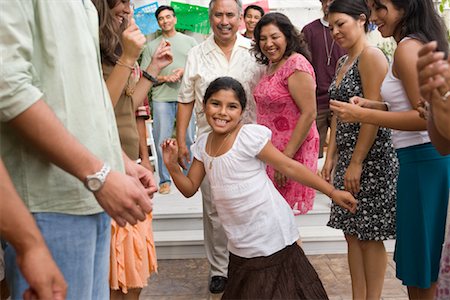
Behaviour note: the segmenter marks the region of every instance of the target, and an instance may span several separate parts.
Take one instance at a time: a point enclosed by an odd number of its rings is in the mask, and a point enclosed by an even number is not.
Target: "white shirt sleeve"
[[[270,139],[271,139],[272,133],[270,129],[264,126],[255,124],[246,124],[242,129],[239,147],[239,150],[241,153],[250,157],[254,157],[258,155]]]
[[[198,54],[196,50],[198,46],[196,46],[189,51],[188,54],[184,71],[180,88],[178,95],[178,102],[183,103],[190,103],[195,101],[195,81],[199,78],[197,69],[198,63],[196,57]]]
[[[191,150],[193,157],[199,161],[203,162],[203,154],[205,151],[205,149],[207,138],[209,134],[210,133],[206,133],[201,135],[197,138],[197,139],[195,143],[191,146]]]
[[[0,28],[1,35],[0,40],[0,55],[1,59],[0,66],[0,122],[6,122],[14,118],[26,110],[43,96],[42,91],[38,88],[39,82],[32,62],[33,44],[33,30],[40,30],[31,28],[35,23],[33,9],[34,5],[29,1],[2,1],[1,7]]]

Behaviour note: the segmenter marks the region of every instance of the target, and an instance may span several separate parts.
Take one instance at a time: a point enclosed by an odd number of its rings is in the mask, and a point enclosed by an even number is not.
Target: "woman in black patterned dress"
[[[322,174],[329,181],[333,170],[334,174],[333,182],[337,189],[350,191],[358,201],[358,208],[355,214],[348,213],[333,204],[328,226],[343,230],[348,246],[348,258],[352,282],[353,299],[380,299],[383,285],[387,259],[383,241],[395,238],[395,217],[396,183],[398,172],[398,163],[392,143],[390,130],[367,124],[353,123],[342,123],[334,115],[332,121],[330,141]],[[387,61],[381,50],[369,46],[365,35],[370,12],[364,0],[335,0],[329,7],[329,20],[333,38],[349,53],[338,62],[336,75],[329,89],[330,99],[349,102],[350,97],[371,95],[372,99],[380,99],[380,87],[388,69]]]

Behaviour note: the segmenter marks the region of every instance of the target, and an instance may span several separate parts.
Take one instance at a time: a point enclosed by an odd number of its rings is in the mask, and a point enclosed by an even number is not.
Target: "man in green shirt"
[[[132,224],[145,219],[145,214],[152,210],[151,194],[156,190],[152,175],[122,155],[111,101],[102,76],[99,51],[98,22],[97,12],[91,1],[83,0],[73,1],[7,0],[0,3],[0,51],[1,55],[0,82],[0,154],[20,196],[33,215],[52,254],[68,285],[67,299],[109,299],[108,274],[109,268],[110,214],[122,227],[128,222]],[[12,299],[21,298],[27,284],[16,266],[16,254],[11,247],[7,247],[5,253],[7,278],[12,288]]]
[[[162,32],[162,35],[147,44],[143,52],[141,67],[145,68],[149,65],[150,61],[162,38],[168,41],[171,45],[173,53],[173,61],[170,65],[163,69],[158,77],[159,85],[152,88],[153,131],[153,135],[157,146],[158,170],[160,181],[159,193],[164,194],[168,194],[170,190],[171,179],[168,171],[162,160],[162,154],[161,143],[172,135],[176,117],[178,102],[177,102],[181,79],[184,73],[184,68],[189,50],[198,43],[193,38],[176,31],[175,27],[177,20],[173,7],[163,5],[156,10],[155,15]],[[186,143],[188,147],[194,142],[195,128],[195,120],[193,115],[192,115],[186,137]]]

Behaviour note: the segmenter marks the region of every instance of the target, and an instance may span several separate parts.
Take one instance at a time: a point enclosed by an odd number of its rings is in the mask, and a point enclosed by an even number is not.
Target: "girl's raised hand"
[[[356,212],[357,204],[357,200],[349,193],[350,192],[337,190],[336,189],[331,192],[330,197],[333,201],[334,202],[338,205],[354,214]]]
[[[161,144],[163,155],[163,159],[164,163],[168,168],[170,165],[174,165],[178,166],[178,147],[176,139],[167,139]]]
[[[145,44],[146,40],[145,36],[142,33],[139,28],[136,24],[134,18],[130,18],[127,28],[123,31],[122,36],[122,42],[123,52],[120,59],[122,63],[124,63],[128,65],[133,66],[137,60]]]

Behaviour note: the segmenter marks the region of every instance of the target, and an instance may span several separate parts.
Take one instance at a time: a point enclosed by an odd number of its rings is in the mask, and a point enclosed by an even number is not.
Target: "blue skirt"
[[[437,282],[441,254],[445,231],[450,182],[450,156],[441,156],[430,143],[398,149],[397,151],[400,167],[397,189],[397,216],[396,221],[397,237],[394,257],[397,277],[402,281],[404,285],[422,288],[429,288],[433,282]]]

